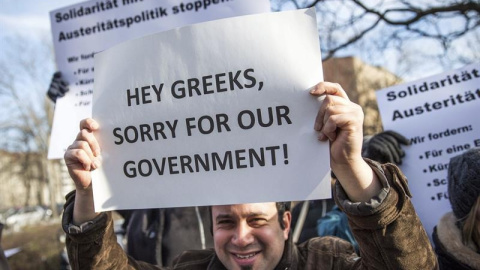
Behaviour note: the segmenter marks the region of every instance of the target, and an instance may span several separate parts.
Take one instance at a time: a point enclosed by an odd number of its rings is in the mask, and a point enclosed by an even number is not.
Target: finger
[[[392,136],[393,135],[389,133],[385,133],[387,134],[384,134],[383,139],[384,139],[386,144],[388,144],[389,148],[391,149],[390,151],[394,152],[395,162],[395,163],[400,164],[402,163],[401,159],[405,156],[405,153],[402,148],[399,141],[398,141],[396,137]],[[399,135],[406,139],[406,138],[399,134],[397,135]]]
[[[84,141],[76,141],[71,145],[69,146],[68,151],[72,151],[71,152],[76,154],[81,155],[82,161],[83,164],[89,164],[88,168],[84,168],[88,170],[93,170],[99,168],[101,164],[102,160],[102,156],[98,155],[95,156],[88,142]]]
[[[61,86],[57,85],[53,85],[49,88],[48,92],[50,95],[54,95],[57,97],[55,98],[62,97],[63,97],[67,91]]]
[[[82,150],[86,153],[89,158],[93,160],[95,157],[94,153],[93,153],[92,149],[87,141],[83,140],[75,140],[68,148],[69,150],[73,150],[78,149]]]
[[[388,130],[389,131],[385,131],[385,133],[392,136],[400,143],[406,145],[410,145],[410,139],[409,141],[406,137],[401,134],[394,131]]]
[[[56,94],[59,92],[59,86],[57,84],[53,83],[52,83],[49,88],[48,92]]]
[[[51,83],[52,84],[58,85],[61,88],[65,88],[69,85],[68,84],[63,78],[59,77],[58,78],[54,78]]]
[[[320,107],[315,120],[314,129],[318,131],[322,129],[323,125],[328,117],[330,115],[334,112],[332,111],[328,111],[336,107],[336,108],[340,108],[335,106],[347,106],[351,103],[349,101],[343,98],[335,96],[327,95],[323,101]]]
[[[316,85],[310,90],[310,94],[315,95],[313,96],[329,95],[338,96],[343,98],[349,100],[349,99],[346,93],[342,87],[337,83],[325,82],[321,82]]]
[[[80,121],[80,130],[81,130],[77,137],[78,140],[86,140],[89,144],[95,156],[99,156],[101,151],[100,147],[97,140],[96,139],[93,134],[93,132],[98,130],[99,126],[98,122],[91,118],[87,118]]]
[[[345,113],[341,114],[335,114],[330,116],[325,123],[323,128],[321,132],[323,133],[325,137],[329,139],[331,142],[335,141],[340,130],[341,131],[349,131],[347,130],[354,131],[354,127],[353,126],[349,126],[354,120],[357,117],[355,113]]]
[[[53,84],[62,84],[63,80],[62,81],[61,77],[54,77],[51,82]]]
[[[82,142],[82,148],[84,148],[88,147],[89,149],[92,153],[92,155],[96,157],[100,155],[101,151],[99,144],[97,140],[92,131],[91,131],[87,129],[82,129],[78,134],[76,140],[76,142]]]
[[[64,94],[69,91],[69,88],[67,84],[62,84],[59,88],[59,89],[62,93],[63,94]]]
[[[82,120],[81,119],[80,126],[80,130],[85,129],[87,129],[91,131],[95,131],[99,129],[99,125],[98,122],[91,118],[86,118]]]
[[[398,154],[397,149],[395,146],[395,142],[393,143],[389,140],[384,137],[377,137],[376,140],[371,143],[371,146],[378,150],[381,155],[383,155],[383,159],[388,162],[394,163],[398,162],[400,158]]]
[[[372,148],[370,152],[370,157],[367,157],[378,162],[383,163],[392,163],[393,161],[393,159],[390,153],[391,152],[386,151],[385,149],[376,147],[377,148]]]
[[[55,103],[56,102],[57,96],[51,93],[52,92],[47,92],[47,96]]]
[[[93,170],[93,169],[97,168],[97,165],[95,164],[95,160],[91,158],[87,152],[83,149],[75,148],[71,148],[66,151],[64,156],[66,165],[74,170],[83,168],[84,170],[89,171]]]
[[[328,105],[326,105],[324,112],[324,117],[323,122],[325,122],[330,116],[340,114],[356,113],[358,111],[357,110],[356,106],[352,106],[353,103],[350,102],[342,98],[332,96],[327,97],[331,100]]]
[[[399,143],[394,137],[384,133],[378,135],[373,138],[373,141],[378,142],[379,147],[382,147],[383,144],[386,147],[391,146],[390,148],[400,149],[401,148]]]
[[[329,141],[333,141],[336,139],[337,133],[338,122],[342,116],[340,115],[336,115],[329,117],[327,121],[325,122],[322,130],[321,131],[321,137],[319,137],[320,140],[324,140],[328,138]]]

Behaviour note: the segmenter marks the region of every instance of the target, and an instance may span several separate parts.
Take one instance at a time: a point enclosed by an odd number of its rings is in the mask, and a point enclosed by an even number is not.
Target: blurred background
[[[0,245],[6,250],[10,269],[69,269],[64,257],[64,237],[59,223],[65,194],[74,189],[62,160],[48,160],[47,156],[54,104],[46,95],[53,74],[56,70],[50,27],[49,12],[82,1],[66,0],[35,1],[31,0],[0,0],[0,222],[5,225]],[[324,64],[324,76],[327,81],[339,82],[348,92],[352,100],[363,106],[365,113],[365,134],[373,134],[382,130],[381,121],[375,98],[375,91],[395,84],[407,82],[461,67],[480,60],[480,1],[444,0],[426,0],[422,1],[404,0],[344,0],[303,1],[297,0],[270,0],[272,12],[311,7],[316,7],[320,43]]]

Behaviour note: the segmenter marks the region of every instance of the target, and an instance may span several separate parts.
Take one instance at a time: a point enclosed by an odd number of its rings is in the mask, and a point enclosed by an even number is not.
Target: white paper
[[[146,35],[190,24],[229,17],[266,12],[270,11],[269,0],[216,1],[181,1],[173,0],[157,1],[147,0],[141,1],[131,0],[119,1],[115,0],[99,1],[92,0],[56,10],[50,12],[51,24],[57,67],[69,84],[70,91],[62,98],[57,99],[48,156],[49,160],[62,158],[66,149],[74,140],[78,131],[78,124],[80,120],[91,116],[91,105],[93,89],[94,67],[94,54],[121,42]]]
[[[315,13],[313,9],[237,17],[185,27],[129,41],[97,54],[95,58],[95,88],[93,102],[93,116],[102,128],[96,135],[102,148],[103,166],[93,173],[93,186],[96,211],[137,208],[171,207],[277,201],[305,200],[327,198],[331,196],[330,185],[328,143],[318,141],[313,125],[320,101],[310,95],[308,89],[323,79]],[[199,82],[198,90],[184,96],[179,89],[187,85],[195,86]],[[208,160],[209,166],[196,165],[195,160]],[[263,128],[256,120],[252,125],[250,119],[259,119],[259,113],[262,117]],[[223,169],[220,164],[231,156],[231,161]],[[259,163],[252,153],[264,156]],[[163,168],[161,160],[171,160]],[[158,98],[155,89],[163,89]],[[270,107],[273,118],[267,118]],[[139,96],[133,97],[135,87]],[[140,129],[144,131],[143,142]]]
[[[430,237],[434,227],[445,213],[452,210],[448,198],[448,187],[447,182],[448,164],[451,157],[461,154],[467,149],[480,146],[480,118],[475,116],[479,113],[480,97],[480,64],[473,64],[460,69],[447,72],[430,77],[377,91],[377,99],[383,123],[385,130],[394,130],[409,138],[412,143],[410,147],[404,147],[406,154],[401,167],[409,182],[409,186],[413,196],[412,201],[419,216]]]

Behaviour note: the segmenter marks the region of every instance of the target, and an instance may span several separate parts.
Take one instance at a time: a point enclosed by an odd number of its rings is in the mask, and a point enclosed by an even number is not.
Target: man
[[[329,141],[331,168],[338,180],[334,192],[337,204],[348,215],[352,229],[359,244],[361,257],[357,256],[350,244],[337,238],[314,238],[296,247],[290,240],[291,216],[290,211],[281,211],[281,204],[264,203],[218,206],[212,206],[212,228],[215,250],[189,251],[179,256],[172,269],[437,269],[437,262],[426,234],[411,204],[406,179],[395,165],[389,164],[381,166],[374,162],[363,159],[361,155],[363,114],[360,106],[350,102],[344,90],[336,83],[318,83],[309,93],[315,97],[326,95],[315,120],[314,129],[318,131],[320,141]],[[104,213],[94,213],[90,171],[100,167],[100,148],[92,132],[98,129],[98,123],[91,119],[81,121],[80,131],[75,142],[70,146],[65,154],[65,160],[76,187],[75,195],[68,195],[62,224],[67,234],[67,248],[73,269],[158,269],[154,266],[133,260],[127,256],[116,243],[111,224],[111,215]]]

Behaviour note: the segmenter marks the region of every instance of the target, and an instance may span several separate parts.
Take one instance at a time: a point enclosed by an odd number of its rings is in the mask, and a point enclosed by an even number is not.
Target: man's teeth
[[[258,253],[253,253],[246,255],[242,255],[236,254],[237,257],[241,259],[247,259],[252,257],[256,255]]]

